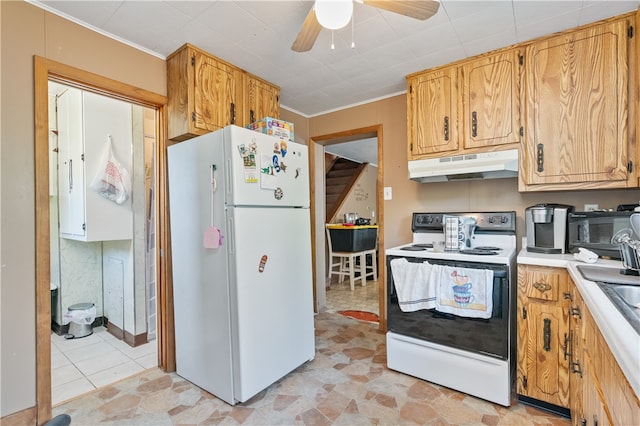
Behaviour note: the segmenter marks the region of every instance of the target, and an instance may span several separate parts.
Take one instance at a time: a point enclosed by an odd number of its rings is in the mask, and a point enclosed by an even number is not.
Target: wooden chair
[[[331,236],[328,224],[325,225],[329,252],[329,280],[336,274],[339,278],[338,282],[342,283],[345,277],[349,277],[350,286],[352,291],[354,290],[355,281],[360,279],[362,286],[366,286],[366,277],[370,275],[377,278],[377,272],[375,254],[375,249],[355,252],[339,251],[333,251]],[[366,263],[366,255],[371,253],[373,251],[373,268],[367,268]],[[367,274],[367,269],[373,270]],[[359,261],[359,266],[356,260],[357,258]],[[355,277],[358,272],[359,276]]]

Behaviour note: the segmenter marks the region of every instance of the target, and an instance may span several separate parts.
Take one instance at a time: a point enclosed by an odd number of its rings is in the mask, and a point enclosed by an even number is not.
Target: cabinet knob
[[[534,288],[541,292],[545,292],[550,290],[551,289],[551,285],[549,283],[541,282],[535,282],[533,285]]]

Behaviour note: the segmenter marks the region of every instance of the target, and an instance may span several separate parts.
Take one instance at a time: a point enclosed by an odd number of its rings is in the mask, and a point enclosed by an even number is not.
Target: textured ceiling
[[[323,29],[311,51],[303,53],[292,52],[290,47],[313,2],[300,0],[280,1],[81,1],[28,1],[33,4],[163,58],[188,42],[273,83],[281,87],[281,106],[308,117],[404,92],[406,88],[405,75],[558,31],[637,9],[640,1],[532,1],[518,0],[472,1],[442,0],[437,14],[424,22],[354,2],[354,49],[350,48],[352,33],[351,25],[334,32],[336,50],[330,50],[332,32]]]

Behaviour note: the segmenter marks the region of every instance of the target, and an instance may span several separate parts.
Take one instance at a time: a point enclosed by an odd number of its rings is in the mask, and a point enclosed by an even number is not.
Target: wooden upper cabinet
[[[409,159],[418,159],[433,154],[458,151],[458,105],[460,97],[458,95],[458,67],[451,67],[434,71],[411,75],[407,77],[408,138],[409,142],[408,151]]]
[[[463,85],[463,114],[464,148],[479,148],[491,146],[520,143],[519,89],[520,85],[520,54],[515,48],[497,54],[480,58],[462,65]]]
[[[244,97],[243,120],[242,125],[246,126],[265,117],[280,118],[280,106],[279,101],[280,89],[276,86],[248,73],[244,73]]]
[[[556,185],[566,184],[566,189],[594,187],[595,182],[600,188],[635,186],[627,170],[629,142],[628,138],[629,54],[629,19],[620,19],[551,37],[527,46],[525,54],[524,76],[526,115],[525,140],[522,154],[520,190],[564,189]]]
[[[193,46],[186,44],[167,58],[168,110],[168,125],[169,139],[181,141],[219,129],[231,124],[240,124],[236,117],[241,116],[242,112],[242,91],[243,73],[240,69],[217,58]]]

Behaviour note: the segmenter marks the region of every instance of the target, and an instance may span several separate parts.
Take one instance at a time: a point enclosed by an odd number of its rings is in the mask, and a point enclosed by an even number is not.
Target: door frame
[[[173,305],[170,260],[170,253],[166,156],[167,138],[167,97],[35,55],[34,60],[35,165],[35,265],[36,287],[35,291],[36,319],[36,424],[43,424],[51,418],[52,412],[51,389],[51,351],[50,252],[49,169],[48,82],[54,81],[139,105],[155,110],[156,120],[156,196],[156,241],[157,321],[158,365],[164,371],[175,371],[175,353],[173,319]]]
[[[317,293],[318,283],[315,283],[319,266],[324,269],[324,265],[318,265],[316,247],[320,246],[319,241],[325,241],[321,246],[326,248],[324,228],[324,223],[320,224],[315,223],[319,220],[316,214],[319,208],[324,208],[324,206],[318,206],[318,194],[324,191],[316,190],[315,186],[316,172],[321,173],[325,168],[316,167],[316,159],[315,150],[317,146],[325,146],[367,138],[377,137],[378,162],[377,185],[378,190],[376,194],[378,211],[378,274],[379,328],[382,332],[386,331],[386,269],[384,265],[385,258],[384,253],[384,202],[382,189],[384,181],[383,136],[383,124],[379,124],[360,128],[311,137],[309,139],[309,153],[311,196],[310,204],[312,241],[314,242],[312,249],[314,286],[313,290],[314,304],[317,308]],[[323,228],[323,232],[316,232],[318,226]],[[324,282],[319,284],[324,286]]]

